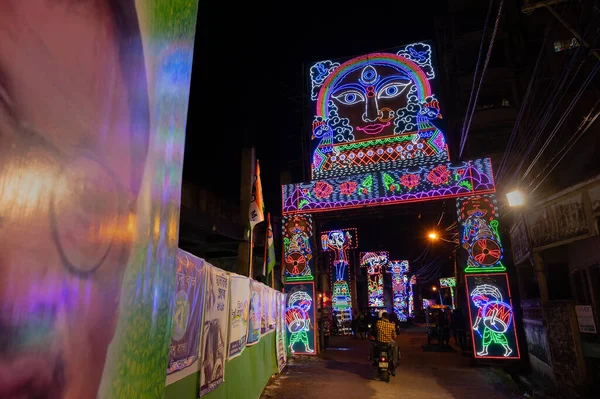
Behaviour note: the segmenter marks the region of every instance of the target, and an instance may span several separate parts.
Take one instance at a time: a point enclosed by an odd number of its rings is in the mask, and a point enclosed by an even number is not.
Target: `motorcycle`
[[[380,380],[384,381],[389,383],[390,379],[390,373],[394,374],[395,366],[393,362],[393,355],[392,348],[390,348],[388,344],[384,343],[378,342],[372,337],[368,337],[374,346],[374,351],[372,359],[373,363],[372,364],[377,367],[378,373]]]

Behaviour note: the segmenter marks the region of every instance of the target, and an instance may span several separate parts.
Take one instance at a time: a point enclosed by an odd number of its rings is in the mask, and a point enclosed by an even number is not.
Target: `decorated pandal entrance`
[[[307,71],[310,84],[308,96],[314,114],[309,122],[311,142],[310,157],[312,180],[282,186],[283,242],[282,277],[287,298],[303,298],[291,306],[301,306],[304,312],[296,312],[296,319],[288,322],[288,332],[293,335],[300,328],[305,342],[289,344],[293,354],[314,354],[317,321],[315,317],[317,305],[332,309],[344,334],[349,333],[353,309],[357,310],[352,274],[355,261],[368,271],[368,303],[371,308],[384,308],[383,275],[389,273],[392,279],[392,309],[401,321],[409,318],[414,307],[409,262],[404,260],[392,260],[385,251],[367,251],[354,254],[359,249],[357,228],[316,231],[313,218],[328,212],[377,206],[397,206],[410,203],[456,198],[462,249],[467,252],[466,276],[471,324],[477,331],[472,334],[476,357],[501,358],[519,358],[508,282],[498,226],[498,210],[491,159],[487,158],[451,162],[445,137],[433,47],[428,41],[402,46],[392,50],[368,54],[345,60],[327,60],[314,63]],[[315,261],[319,248],[330,271],[329,288],[319,285],[320,298],[315,291]],[[299,291],[306,293],[300,297],[291,295]],[[315,241],[320,236],[320,248]]]

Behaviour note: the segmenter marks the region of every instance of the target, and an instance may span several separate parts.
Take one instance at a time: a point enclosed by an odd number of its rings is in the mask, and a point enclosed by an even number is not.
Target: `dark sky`
[[[388,3],[365,3],[346,12],[339,12],[339,8],[326,2],[305,3],[300,7],[260,8],[256,3],[244,10],[229,2],[220,2],[209,5],[200,3],[187,133],[184,178],[220,192],[236,201],[239,197],[240,169],[239,150],[245,142],[255,144],[261,164],[261,174],[266,205],[275,214],[280,202],[280,170],[286,167],[288,157],[300,158],[300,142],[287,139],[288,133],[302,131],[304,127],[302,113],[306,88],[303,82],[304,64],[313,61],[350,56],[396,46],[418,40],[433,39],[435,35],[431,11],[442,12],[429,4],[422,10],[389,7]]]

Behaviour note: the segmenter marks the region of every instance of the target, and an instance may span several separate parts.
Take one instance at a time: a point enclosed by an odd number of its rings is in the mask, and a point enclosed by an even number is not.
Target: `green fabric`
[[[277,372],[276,345],[276,335],[274,331],[262,336],[259,342],[252,346],[246,347],[241,355],[226,363],[224,382],[214,391],[203,397],[209,399],[247,399],[259,398],[270,377]],[[165,399],[197,399],[199,394],[199,371],[166,387]]]

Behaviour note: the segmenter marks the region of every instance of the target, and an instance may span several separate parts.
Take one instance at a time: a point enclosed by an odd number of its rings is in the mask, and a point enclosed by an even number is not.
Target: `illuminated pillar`
[[[384,307],[383,286],[383,272],[389,261],[389,254],[385,251],[379,251],[377,252],[361,252],[360,257],[360,266],[367,268],[368,296],[369,294],[368,303],[369,308],[380,308]]]
[[[474,357],[484,359],[520,359],[519,348],[515,325],[513,308],[508,277],[503,260],[503,249],[499,232],[498,209],[495,195],[481,195],[457,199],[459,231],[462,248],[467,251],[467,261],[464,270],[468,302],[469,316]]]
[[[312,215],[284,215],[282,222],[283,248],[282,255],[282,279],[284,283],[284,291],[287,295],[286,306],[286,320],[288,347],[292,354],[298,354],[313,355],[317,353],[316,326],[316,309],[317,305],[315,295],[314,239],[313,235],[314,227]]]
[[[351,274],[352,265],[349,251],[357,247],[357,229],[353,228],[341,229],[321,232],[321,247],[322,251],[330,254],[330,271],[332,306],[332,310],[335,310],[337,315],[337,322],[341,329],[343,335],[351,334],[352,306]]]

